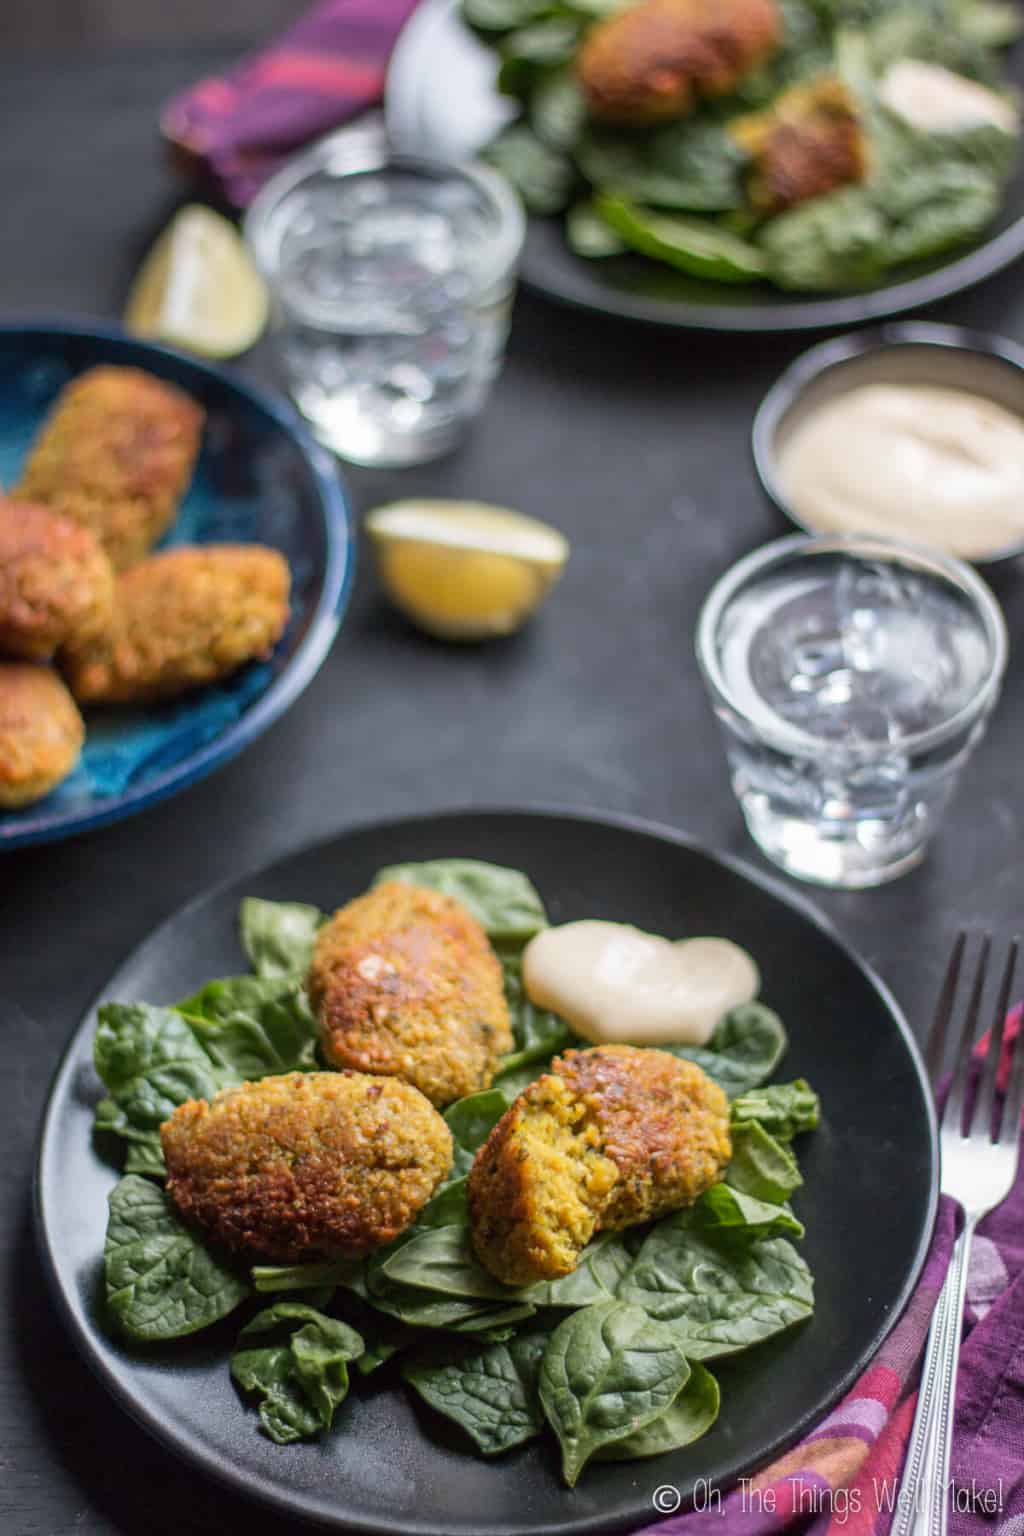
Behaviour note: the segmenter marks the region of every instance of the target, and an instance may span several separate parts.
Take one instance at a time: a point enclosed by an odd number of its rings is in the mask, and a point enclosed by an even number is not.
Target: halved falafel
[[[697,1065],[660,1050],[611,1045],[567,1053],[553,1062],[551,1071],[528,1086],[497,1124],[476,1157],[469,1176],[468,1197],[473,1246],[482,1263],[497,1278],[513,1286],[567,1274],[575,1268],[581,1252],[596,1231],[625,1228],[690,1204],[719,1179],[731,1155],[728,1102],[722,1090]]]

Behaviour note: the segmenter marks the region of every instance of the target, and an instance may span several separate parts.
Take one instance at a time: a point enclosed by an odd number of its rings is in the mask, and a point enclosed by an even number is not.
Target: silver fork
[[[982,939],[969,996],[960,1023],[954,1072],[940,1122],[941,1191],[959,1202],[964,1212],[964,1226],[956,1245],[929,1332],[916,1413],[891,1536],[947,1536],[949,1476],[957,1372],[971,1242],[977,1223],[1009,1195],[1017,1172],[1020,1118],[1024,1100],[1024,1046],[1019,1038],[1014,1044],[1002,1112],[997,1112],[996,1085],[1017,958],[1018,940],[1009,943],[998,992],[988,1048],[969,1116],[967,1112],[966,1089],[992,947],[988,933]],[[950,1025],[956,1005],[967,937],[962,931],[954,946],[936,1010],[926,1061],[934,1083],[941,1072]]]

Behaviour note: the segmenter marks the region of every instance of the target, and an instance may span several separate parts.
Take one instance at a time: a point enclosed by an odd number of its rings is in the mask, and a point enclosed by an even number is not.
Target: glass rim
[[[243,235],[261,273],[272,286],[278,281],[280,233],[275,230],[275,220],[288,197],[306,181],[324,172],[339,181],[352,176],[397,169],[432,178],[467,181],[488,200],[497,217],[479,283],[482,289],[515,268],[525,239],[526,223],[523,205],[509,182],[495,170],[477,161],[446,161],[393,149],[383,138],[371,133],[355,134],[345,139],[333,133],[312,148],[293,158],[265,183],[252,202],[243,220]]]
[[[779,720],[777,725],[755,722],[726,683],[720,666],[715,639],[721,618],[728,604],[748,581],[789,558],[839,553],[906,565],[940,576],[971,600],[974,611],[980,616],[989,643],[990,655],[987,674],[973,697],[942,722],[900,739],[899,748],[908,752],[929,750],[966,728],[995,702],[1008,661],[1009,641],[1003,613],[989,585],[965,562],[925,545],[868,534],[795,534],[768,543],[736,561],[713,584],[699,612],[695,637],[696,656],[709,693],[722,700],[737,717],[752,727],[766,744],[806,756],[809,741],[822,745],[821,739]],[[850,748],[837,743],[837,753],[866,758],[893,752],[892,743],[867,743]]]

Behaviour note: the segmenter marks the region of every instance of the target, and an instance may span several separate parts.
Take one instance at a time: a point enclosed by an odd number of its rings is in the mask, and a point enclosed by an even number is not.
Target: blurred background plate
[[[55,839],[117,820],[188,786],[225,762],[265,731],[309,684],[329,650],[347,604],[354,564],[354,533],[348,499],[328,453],[313,442],[283,400],[280,405],[224,371],[111,330],[83,327],[0,327],[0,487],[16,482],[26,451],[59,390],[75,374],[100,362],[138,367],[179,385],[203,404],[208,417],[196,473],[174,525],[159,547],[182,543],[261,542],[281,550],[292,570],[291,620],[270,661],[248,665],[223,682],[164,705],[87,713],[88,739],[78,769],[49,797],[22,810],[0,813],[0,849]]]
[[[1024,252],[1024,167],[1021,163],[1007,187],[1001,210],[982,240],[933,261],[906,265],[898,279],[857,293],[813,296],[789,293],[762,283],[732,286],[704,281],[635,255],[588,260],[574,255],[563,237],[563,217],[530,219],[521,268],[522,280],[532,288],[574,306],[644,322],[681,328],[738,332],[782,332],[846,326],[907,311],[963,291],[1008,266]],[[388,128],[393,140],[411,152],[455,160],[477,153],[518,110],[515,102],[496,91],[497,56],[460,20],[460,0],[423,0],[401,35],[392,60],[387,93]],[[1016,86],[1024,87],[1024,46],[1009,54],[1009,72]]]

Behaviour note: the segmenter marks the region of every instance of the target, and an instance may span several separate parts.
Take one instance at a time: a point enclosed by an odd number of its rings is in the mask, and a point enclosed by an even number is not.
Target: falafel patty
[[[869,161],[867,137],[856,101],[843,81],[834,76],[823,76],[788,89],[766,110],[734,119],[728,127],[733,139],[754,161],[748,187],[752,203],[763,212],[776,213],[850,183],[864,180],[868,173]]]
[[[109,620],[113,601],[114,577],[110,562],[92,532],[46,507],[16,500],[0,500],[0,655],[47,662],[70,636],[88,637],[101,630]]]
[[[318,933],[307,985],[317,1015],[323,1054],[332,1065],[403,1078],[439,1107],[490,1085],[499,1057],[513,1046],[501,967],[482,927],[458,900],[402,881],[386,881],[342,907]]]
[[[248,1252],[278,1263],[297,1263],[308,1259],[356,1256],[389,1241],[410,1225],[452,1166],[452,1136],[444,1121],[419,1092],[404,1082],[354,1073],[316,1072],[270,1077],[218,1093],[211,1102],[193,1100],[179,1106],[160,1129],[168,1176],[167,1190],[182,1216],[231,1250]]]
[[[175,548],[148,558],[119,575],[115,588],[113,617],[106,631],[83,642],[74,641],[62,652],[61,661],[75,696],[82,702],[100,704],[145,702],[169,698],[225,677],[246,662],[269,656],[287,624],[290,575],[288,564],[280,552],[258,545],[222,545]]]
[[[686,116],[694,110],[698,98],[727,94],[777,48],[782,36],[782,20],[775,0],[645,0],[613,13],[590,29],[577,56],[576,70],[590,113],[604,120],[639,125],[657,123]]]
[[[0,808],[16,808],[43,798],[70,774],[78,761],[85,735],[83,720],[66,686],[52,669],[35,663],[0,663]]]
[[[83,372],[62,389],[32,448],[15,494],[47,505],[94,531],[116,568],[124,568],[143,557],[172,522],[190,480],[198,454],[205,413],[185,392],[139,369],[102,365]]]
[[[496,1125],[475,1159],[469,1176],[468,1197],[473,1245],[483,1265],[498,1279],[513,1286],[567,1274],[575,1268],[582,1250],[598,1230],[619,1230],[691,1204],[720,1177],[731,1155],[728,1102],[723,1091],[697,1065],[663,1051],[622,1045],[567,1052],[552,1063],[552,1071],[528,1086]]]

